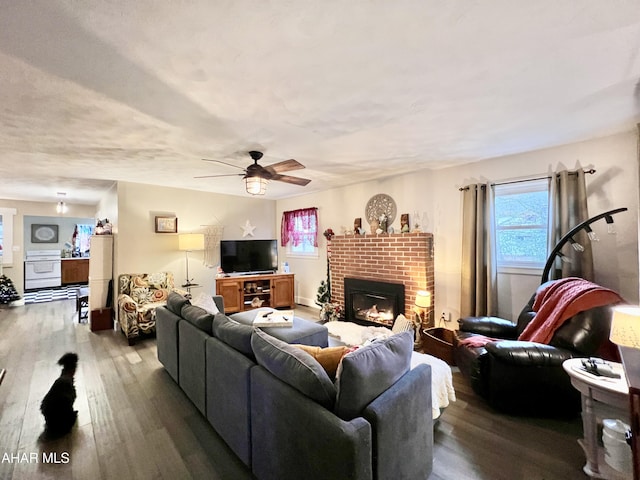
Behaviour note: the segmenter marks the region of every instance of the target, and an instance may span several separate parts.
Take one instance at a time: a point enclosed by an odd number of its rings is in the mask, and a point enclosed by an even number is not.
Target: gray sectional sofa
[[[293,329],[281,328],[257,329],[249,325],[254,314],[209,314],[176,293],[171,293],[166,306],[157,309],[156,324],[158,358],[171,376],[232,450],[251,470],[258,479],[368,479],[427,478],[432,470],[433,426],[431,412],[431,370],[426,364],[410,370],[409,361],[413,343],[412,335],[406,332],[362,348],[344,357],[335,383],[313,356],[290,344],[297,343],[327,347],[327,332],[324,326],[296,318]],[[221,313],[225,310],[221,297],[213,297]]]

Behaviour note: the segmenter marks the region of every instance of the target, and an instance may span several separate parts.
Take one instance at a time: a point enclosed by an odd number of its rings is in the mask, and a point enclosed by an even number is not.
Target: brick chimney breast
[[[434,261],[433,234],[422,233],[407,233],[368,235],[335,235],[329,243],[332,301],[344,306],[344,277],[349,277],[397,283],[403,283],[405,287],[405,316],[411,318],[417,290],[428,290],[432,297],[432,312],[435,301],[434,290]]]

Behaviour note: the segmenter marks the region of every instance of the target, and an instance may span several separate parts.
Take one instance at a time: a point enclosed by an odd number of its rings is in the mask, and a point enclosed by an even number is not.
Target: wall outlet
[[[445,312],[443,312],[440,318],[440,322],[447,322],[447,323],[451,321],[451,313]]]

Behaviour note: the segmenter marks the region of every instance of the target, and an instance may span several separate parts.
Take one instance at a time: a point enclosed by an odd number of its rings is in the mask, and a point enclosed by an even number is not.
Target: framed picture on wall
[[[31,243],[58,243],[58,225],[52,224],[31,224]]]
[[[173,216],[155,216],[155,233],[177,233],[177,217]]]

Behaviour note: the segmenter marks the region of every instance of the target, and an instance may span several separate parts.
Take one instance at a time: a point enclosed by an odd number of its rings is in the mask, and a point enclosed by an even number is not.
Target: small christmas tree
[[[0,304],[7,304],[20,299],[20,296],[14,286],[13,281],[4,275],[0,275]]]
[[[317,291],[316,304],[321,306],[330,301],[330,293],[329,282],[322,280]]]
[[[331,286],[330,281],[329,262],[327,259],[327,274],[326,281],[322,280],[319,287],[317,291],[316,302],[317,305],[322,306],[327,303],[331,302]]]

